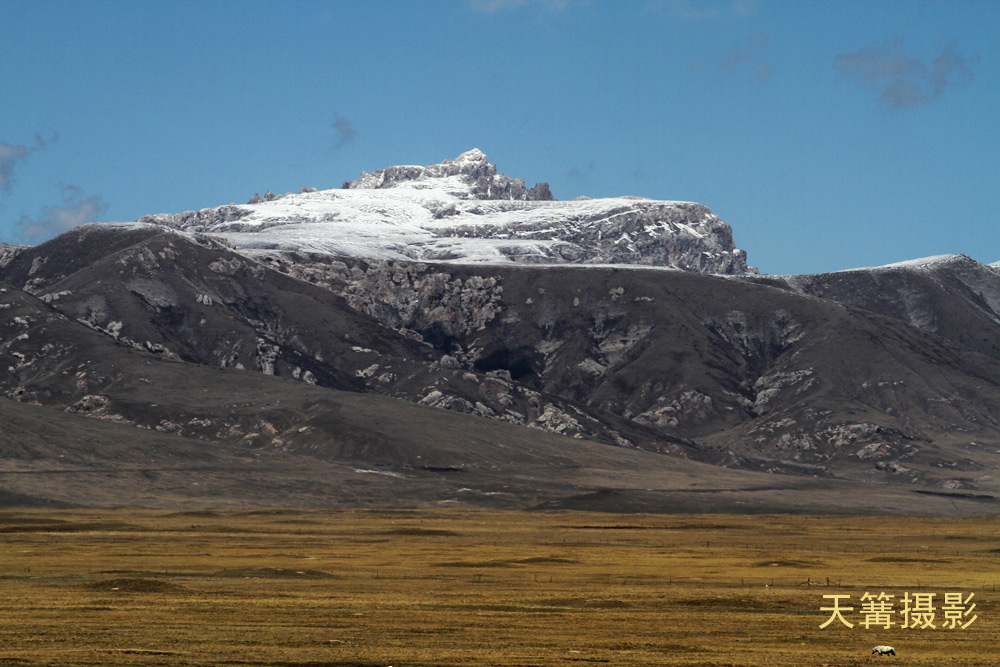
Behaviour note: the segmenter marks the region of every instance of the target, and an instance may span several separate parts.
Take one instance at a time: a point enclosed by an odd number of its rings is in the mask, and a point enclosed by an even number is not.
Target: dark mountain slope
[[[342,297],[249,259],[212,240],[151,225],[127,226],[86,225],[21,254],[0,273],[6,280],[26,286],[58,310],[130,346],[171,358],[219,368],[245,368],[327,387],[383,394],[566,434],[584,436],[612,443],[655,440],[678,446],[677,440],[610,414],[597,420],[573,399],[530,389],[486,369],[464,368],[409,330],[400,332],[351,307]],[[433,293],[461,304],[461,327],[470,328],[495,316],[492,308],[503,289],[493,281],[445,279],[441,273],[428,277]],[[382,278],[386,292],[405,278],[390,274]]]
[[[787,287],[801,293],[835,301],[899,319],[919,328],[936,333],[955,344],[1000,359],[1000,272],[997,268],[983,265],[964,255],[948,255],[876,268],[797,276],[778,276],[755,279]]]
[[[454,300],[427,289],[426,276],[444,268],[369,262],[326,263],[299,257],[274,256],[270,264],[342,294],[352,306],[391,327],[410,329],[470,369],[507,372],[520,385],[575,401],[598,419],[624,418],[655,433],[700,443],[699,449],[671,449],[733,466],[954,486],[994,485],[995,450],[982,445],[1000,442],[1000,364],[997,359],[897,319],[792,291],[786,285],[679,272],[599,267],[450,267],[445,280],[489,281],[503,288],[491,305],[495,315],[471,329]],[[978,335],[988,337],[992,321],[980,317]],[[647,436],[632,443],[656,449],[657,441]],[[386,289],[387,274],[398,278]]]
[[[475,507],[575,506],[578,497],[601,498],[600,510],[733,511],[765,499],[773,511],[817,510],[847,513],[870,510],[851,501],[862,487],[831,479],[803,486],[796,478],[728,470],[644,451],[620,448],[360,393],[347,393],[253,372],[212,368],[171,360],[125,345],[66,317],[32,296],[8,286],[1,286],[0,301],[5,315],[0,328],[0,389],[7,398],[0,401],[0,502],[18,504],[132,505],[166,507],[336,507],[341,506],[418,507],[444,504]],[[905,512],[917,507],[926,513],[961,514],[990,512],[993,501],[986,498],[940,498],[889,488],[874,492],[882,501],[880,511]]]
[[[1000,410],[1000,360],[990,354],[993,337],[991,269],[962,265],[963,274],[904,271],[849,274],[850,287],[837,287],[839,279],[736,279],[673,271],[596,267],[441,266],[356,260],[340,261],[276,254],[259,263],[210,240],[148,225],[106,227],[91,225],[17,254],[2,274],[27,286],[64,313],[129,346],[211,367],[241,367],[335,388],[380,393],[427,405],[732,467],[924,484],[934,487],[992,489]],[[908,285],[922,300],[886,316],[873,312],[886,288],[863,286],[865,279]],[[937,333],[910,324],[920,312],[936,312]],[[59,392],[38,382],[14,390]],[[831,299],[836,294],[852,295],[856,303],[847,307]],[[163,405],[153,391],[147,402]],[[212,419],[210,409],[196,419]]]
[[[21,254],[3,272],[4,278],[53,304],[58,310],[130,345],[172,358],[219,367],[248,368],[270,374],[292,375],[329,386],[362,391],[367,384],[356,373],[367,366],[365,355],[353,349],[361,345],[408,367],[403,373],[435,360],[440,354],[385,329],[347,308],[341,299],[265,268],[204,237],[177,234],[153,225],[121,228],[86,225]],[[338,359],[336,364],[323,363],[325,359]]]
[[[782,474],[770,502],[788,503],[801,479],[879,481],[925,491],[991,495],[1000,490],[1000,358],[997,354],[1000,288],[996,271],[961,257],[826,276],[734,278],[656,269],[558,266],[435,265],[259,251],[249,258],[217,241],[152,225],[87,225],[40,246],[6,253],[0,277],[12,283],[0,296],[0,392],[9,399],[60,411],[60,419],[94,417],[107,427],[203,445],[237,468],[266,454],[276,470],[301,459],[354,467],[385,484],[410,479],[418,505],[460,488],[480,488],[479,504],[494,505],[512,492],[511,504],[593,502],[636,508],[673,503],[667,490],[716,477],[713,488],[750,488],[738,469]],[[310,503],[363,497],[319,488]],[[586,495],[601,487],[618,488],[617,495]],[[568,439],[537,433],[537,429],[577,437]]]

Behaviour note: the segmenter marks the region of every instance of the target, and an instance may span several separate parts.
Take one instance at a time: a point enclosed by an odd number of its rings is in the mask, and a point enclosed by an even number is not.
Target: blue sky
[[[364,172],[396,164],[429,164],[478,146],[506,174],[549,183],[556,197],[632,195],[703,202],[732,226],[737,246],[748,250],[749,262],[767,273],[806,273],[876,265],[936,254],[965,253],[982,262],[1000,261],[1000,2],[993,0],[896,1],[884,0],[430,0],[345,2],[0,0],[0,241],[36,243],[83,221],[133,220],[147,213],[181,211],[246,201],[256,192],[336,187]]]

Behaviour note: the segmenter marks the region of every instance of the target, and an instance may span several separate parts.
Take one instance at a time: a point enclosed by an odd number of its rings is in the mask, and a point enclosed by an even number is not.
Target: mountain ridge
[[[435,165],[392,168],[366,174],[345,189],[256,197],[254,203],[142,218],[140,222],[86,224],[36,247],[0,245],[0,369],[0,403],[7,423],[30,423],[52,413],[52,448],[36,440],[28,426],[1,438],[0,467],[53,466],[65,455],[119,472],[112,490],[91,493],[91,502],[108,503],[112,497],[180,500],[138,469],[146,446],[213,463],[210,478],[228,469],[266,502],[278,502],[280,488],[301,484],[304,505],[532,507],[584,507],[617,510],[821,511],[808,489],[819,489],[834,513],[878,513],[865,502],[880,496],[894,514],[910,506],[931,513],[980,513],[995,510],[1000,458],[1000,271],[961,255],[943,255],[878,267],[796,276],[760,275],[742,262],[730,229],[701,204],[623,198],[567,202],[528,198],[531,189],[499,173],[480,150]],[[34,502],[87,502],[86,472],[77,471],[72,493],[48,485],[41,494],[8,479],[0,496]],[[73,424],[109,444],[84,454],[72,446]],[[212,480],[218,502],[248,503],[236,485]],[[177,486],[179,472],[157,464],[155,475]],[[836,489],[868,490],[853,499]],[[325,488],[324,473],[345,488]],[[192,499],[208,497],[187,484]]]

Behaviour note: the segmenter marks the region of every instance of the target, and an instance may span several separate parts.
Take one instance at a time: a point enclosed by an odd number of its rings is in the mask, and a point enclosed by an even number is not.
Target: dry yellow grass
[[[573,513],[393,512],[174,513],[117,511],[0,512],[0,665],[560,665],[581,664],[708,666],[807,665],[995,665],[1000,553],[1000,519],[955,520],[705,515],[609,515]],[[977,620],[966,629],[862,629],[861,597],[865,593],[935,593],[938,607],[945,593],[975,593]],[[838,623],[819,629],[828,616],[826,594],[850,595],[852,630]],[[896,658],[869,656],[871,647],[882,642],[897,647]]]

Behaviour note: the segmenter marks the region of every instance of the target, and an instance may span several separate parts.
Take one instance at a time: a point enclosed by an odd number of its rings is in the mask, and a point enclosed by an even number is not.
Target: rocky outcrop
[[[397,331],[412,339],[428,343],[454,356],[445,356],[439,364],[444,368],[473,367],[470,352],[461,343],[501,315],[503,310],[503,288],[500,276],[488,275],[456,276],[447,272],[436,270],[429,265],[387,261],[345,262],[308,261],[304,258],[269,255],[263,258],[265,265],[298,278],[331,290],[345,299],[350,307],[370,317],[383,326]]]
[[[511,244],[501,249],[509,259],[522,262],[541,263],[628,264],[676,268],[681,270],[729,275],[743,275],[757,271],[747,265],[746,252],[734,247],[731,227],[701,204],[684,202],[664,202],[622,198],[607,206],[580,206],[567,210],[561,218],[556,211],[533,209],[519,215],[513,210],[492,225],[478,224],[476,209],[470,210],[471,215],[455,218],[455,225],[439,230],[444,237],[508,240]],[[518,246],[517,241],[534,243]]]
[[[342,189],[380,189],[393,187],[406,182],[432,182],[437,179],[458,176],[469,186],[465,199],[550,201],[554,199],[547,183],[538,183],[529,189],[522,178],[511,178],[497,172],[496,166],[490,163],[486,155],[478,149],[472,149],[453,159],[447,159],[440,163],[424,166],[395,166],[363,174],[358,180],[344,182]]]
[[[230,204],[222,207],[202,209],[198,211],[188,211],[176,214],[153,214],[144,216],[136,222],[160,225],[186,231],[198,231],[207,229],[218,225],[237,221],[247,216],[252,212],[250,209]],[[257,201],[251,200],[249,204],[266,201],[255,194]]]
[[[500,314],[502,307],[501,296],[503,289],[496,277],[471,276],[464,280],[446,273],[428,270],[420,266],[389,263],[368,264],[367,271],[355,266],[351,271],[344,288],[340,293],[351,307],[394,329],[409,329],[419,332],[424,339],[442,344],[448,339],[463,338],[481,329]]]
[[[7,266],[14,258],[17,254],[27,248],[27,246],[17,246],[6,243],[0,243],[0,268]]]

